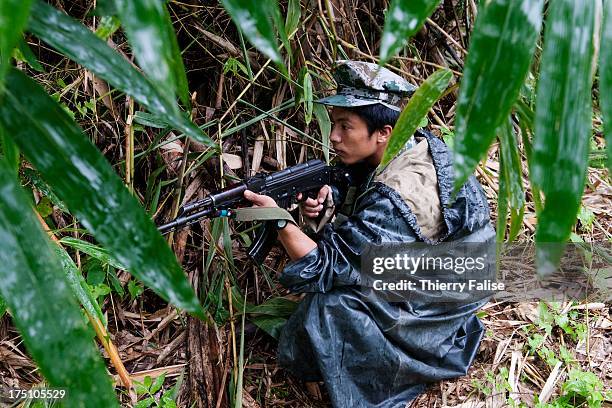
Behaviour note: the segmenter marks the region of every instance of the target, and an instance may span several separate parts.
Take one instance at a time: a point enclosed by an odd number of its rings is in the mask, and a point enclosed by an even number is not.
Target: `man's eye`
[[[349,130],[350,128],[350,127],[344,124],[342,126],[343,131],[344,130]]]

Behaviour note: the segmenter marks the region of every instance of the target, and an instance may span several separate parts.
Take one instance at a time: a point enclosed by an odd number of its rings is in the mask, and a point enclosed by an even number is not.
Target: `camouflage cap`
[[[314,101],[328,106],[351,107],[381,104],[393,110],[400,111],[402,100],[412,95],[416,89],[415,86],[400,76],[377,64],[359,61],[341,60],[337,62],[333,75],[338,86],[337,94]]]

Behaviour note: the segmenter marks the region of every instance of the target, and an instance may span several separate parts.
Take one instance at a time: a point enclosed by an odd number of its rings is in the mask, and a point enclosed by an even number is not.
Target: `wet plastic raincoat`
[[[476,354],[484,328],[474,313],[486,300],[465,304],[422,302],[418,300],[407,302],[366,302],[360,294],[359,280],[360,256],[364,243],[408,242],[421,241],[434,244],[441,241],[464,240],[479,242],[494,240],[494,231],[490,224],[488,205],[480,184],[473,177],[462,187],[455,201],[451,203],[453,180],[450,152],[444,143],[428,133],[420,131],[416,135],[426,139],[436,175],[444,227],[442,235],[433,240],[423,234],[413,211],[398,192],[382,182],[369,182],[365,191],[356,201],[352,215],[340,223],[326,225],[317,237],[317,247],[305,256],[287,265],[281,276],[281,283],[292,291],[308,293],[283,329],[279,341],[279,364],[304,381],[324,381],[334,407],[403,407],[421,392],[427,383],[464,375]]]

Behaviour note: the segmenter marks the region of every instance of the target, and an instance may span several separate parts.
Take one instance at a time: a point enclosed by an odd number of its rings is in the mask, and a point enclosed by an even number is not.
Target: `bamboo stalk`
[[[93,327],[100,342],[108,354],[112,364],[115,368],[125,388],[129,390],[132,388],[132,384],[129,373],[127,371],[118,353],[117,349],[101,321],[97,317],[91,316],[85,309],[84,311]],[[59,240],[51,230],[45,221],[36,210],[34,211],[44,231],[50,236],[51,240],[61,247],[61,244]]]
[[[125,388],[129,390],[132,388],[132,384],[130,376],[122,362],[117,349],[105,328],[98,318],[91,316],[86,312],[87,316],[89,319],[100,342],[108,354],[112,364],[115,368]]]

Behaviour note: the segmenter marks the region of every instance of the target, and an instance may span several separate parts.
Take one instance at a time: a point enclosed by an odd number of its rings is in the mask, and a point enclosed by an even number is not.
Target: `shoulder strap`
[[[279,207],[248,207],[246,208],[240,208],[234,210],[236,220],[239,221],[274,220],[284,219],[295,224],[295,222],[288,211]]]

